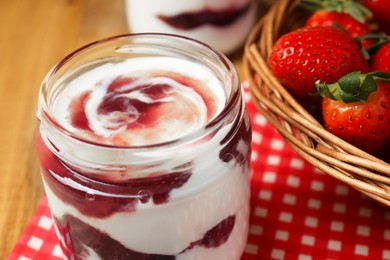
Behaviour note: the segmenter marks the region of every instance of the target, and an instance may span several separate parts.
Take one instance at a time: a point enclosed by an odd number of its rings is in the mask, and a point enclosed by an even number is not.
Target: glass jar
[[[172,0],[165,0],[160,3],[154,1],[136,0],[126,0],[126,11],[128,26],[132,33],[157,32],[175,34],[193,38],[206,43],[222,52],[229,55],[242,46],[251,29],[255,23],[257,19],[258,0],[200,0],[194,1]]]
[[[178,36],[155,34],[135,34],[119,36],[92,43],[70,54],[53,67],[42,83],[37,113],[40,124],[37,140],[37,150],[44,185],[59,241],[65,255],[70,259],[239,259],[245,247],[248,229],[249,207],[249,171],[251,130],[239,78],[231,62],[220,53],[199,42]]]

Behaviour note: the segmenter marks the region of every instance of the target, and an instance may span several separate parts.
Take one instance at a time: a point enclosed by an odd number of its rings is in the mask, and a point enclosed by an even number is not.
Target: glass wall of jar
[[[233,66],[225,56],[194,40],[171,35],[153,34],[135,34],[119,36],[92,43],[70,54],[53,67],[42,83],[37,113],[40,123],[37,139],[37,150],[44,185],[61,247],[68,259],[172,259],[239,259],[245,247],[248,229],[249,207],[249,166],[251,130],[239,78]]]

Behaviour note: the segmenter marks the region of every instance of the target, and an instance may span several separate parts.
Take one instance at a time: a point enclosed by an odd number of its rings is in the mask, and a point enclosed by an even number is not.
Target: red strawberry
[[[384,71],[390,73],[390,42],[388,42],[383,45],[380,48],[375,54],[372,59],[372,70],[375,71]]]
[[[337,25],[343,28],[354,38],[364,35],[370,34],[371,30],[368,23],[368,20],[371,16],[371,12],[360,3],[355,1],[325,0],[321,1],[313,0],[302,0],[301,6],[314,12],[308,19],[305,24],[305,26],[333,26]],[[365,40],[361,42],[365,48],[369,46],[374,42]]]
[[[373,14],[373,16],[374,20],[378,22],[380,28],[388,34],[390,34],[390,1],[388,0],[364,0],[363,3]]]
[[[331,132],[335,135],[369,153],[375,153],[385,146],[390,137],[390,73],[375,72],[364,75],[358,72],[353,72],[343,77],[336,83],[328,85],[324,84],[316,84],[320,95],[324,97],[322,104],[324,122],[327,130]]]
[[[306,22],[304,26],[335,26],[335,23],[341,26],[354,38],[364,35],[370,34],[371,32],[367,22],[362,23],[358,21],[353,18],[348,14],[344,13],[339,13],[328,11],[317,11],[312,14]],[[374,43],[366,40],[362,41],[362,45],[367,48]]]
[[[346,33],[338,29],[331,27],[306,27],[295,30],[284,35],[277,40],[272,49],[269,61],[270,69],[278,80],[292,93],[296,95],[307,99],[311,93],[316,93],[315,82],[319,80],[320,82],[331,83],[336,82],[339,78],[353,71],[358,71],[367,72],[369,69],[368,63],[364,58],[357,43]]]
[[[371,16],[371,12],[361,4],[352,0],[353,1],[326,0],[324,1],[308,0],[302,0],[301,5],[306,8],[315,12],[308,18],[304,26],[334,26],[338,25],[345,29],[353,38],[364,35],[370,34],[371,30],[367,21]],[[374,42],[370,41],[362,41],[363,46],[366,47],[370,46]]]

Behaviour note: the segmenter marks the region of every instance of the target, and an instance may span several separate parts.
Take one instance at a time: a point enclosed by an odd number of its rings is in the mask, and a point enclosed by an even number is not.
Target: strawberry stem
[[[359,41],[364,40],[376,40],[376,42],[369,47],[366,50],[369,55],[373,55],[374,54],[385,44],[389,42],[390,42],[390,37],[389,35],[381,34],[366,34],[368,35],[363,35],[355,38],[355,40]]]
[[[362,74],[360,72],[352,72],[342,77],[338,82],[330,84],[316,82],[316,86],[319,96],[326,97],[335,100],[341,100],[346,103],[358,102],[365,103],[371,93],[377,91],[377,86],[376,81],[378,80],[390,83],[390,73],[379,71]]]
[[[365,75],[367,75],[372,76],[375,80],[379,80],[387,83],[390,83],[390,73],[383,71],[373,71],[375,72],[370,72]]]

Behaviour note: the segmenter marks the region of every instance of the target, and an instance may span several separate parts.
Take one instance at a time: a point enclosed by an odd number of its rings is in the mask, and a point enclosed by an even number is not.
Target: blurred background
[[[21,0],[0,0],[0,6],[0,102],[0,243],[0,259],[5,259],[30,220],[44,194],[35,153],[34,140],[36,129],[38,123],[35,114],[38,93],[41,81],[53,65],[70,52],[92,41],[117,34],[128,33],[123,0],[41,0],[37,1]]]
[[[39,87],[44,77],[51,67],[66,55],[85,44],[110,36],[128,33],[124,0],[41,0],[37,1],[25,0],[0,0],[0,148],[0,259],[5,259],[22,233],[35,211],[44,194],[35,153],[34,138],[38,122],[35,116],[35,112]],[[229,56],[236,66],[242,79],[241,64],[242,48]]]

